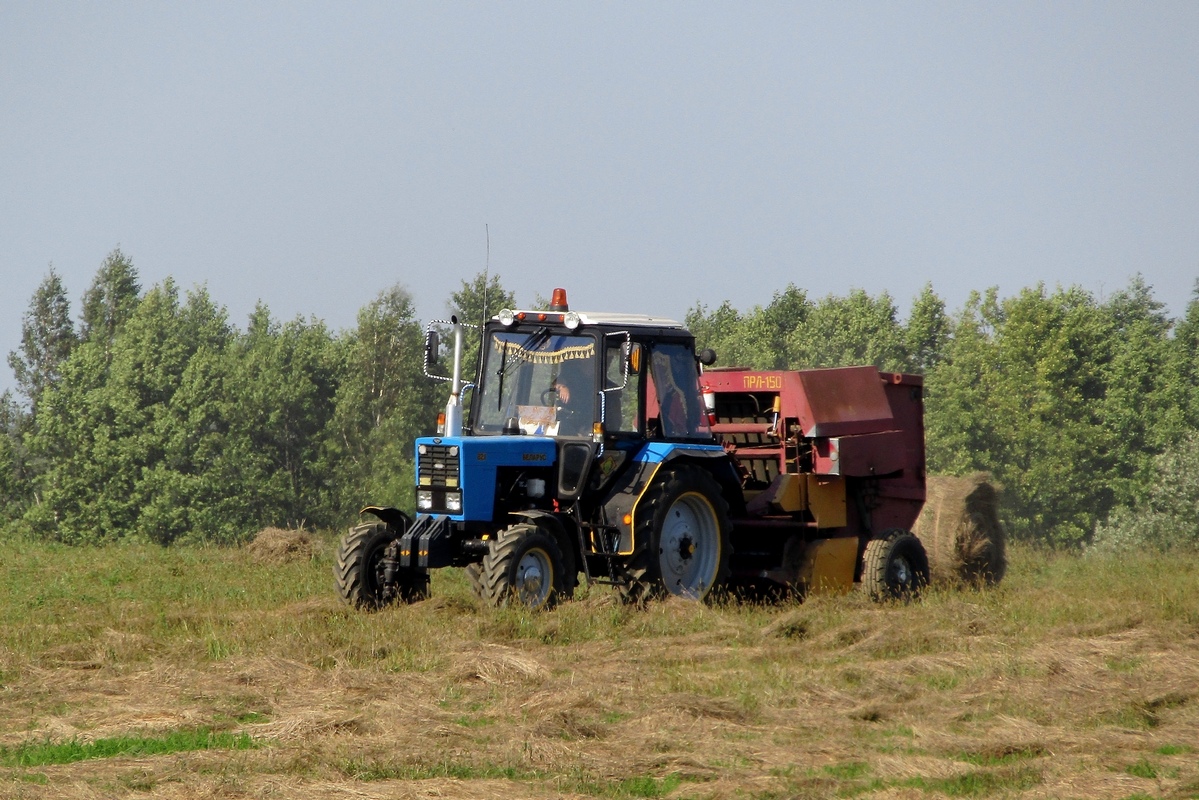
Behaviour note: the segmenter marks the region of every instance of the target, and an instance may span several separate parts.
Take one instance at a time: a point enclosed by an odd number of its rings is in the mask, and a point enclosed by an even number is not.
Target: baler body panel
[[[891,429],[893,418],[876,369],[870,366],[835,369],[822,369],[796,372],[801,388],[801,394],[789,403],[784,397],[784,412],[793,404],[804,435],[810,437],[831,437],[870,433]]]
[[[831,437],[890,430],[893,423],[892,411],[881,382],[879,370],[872,366],[853,367],[792,371],[759,371],[735,369],[716,369],[704,373],[704,384],[717,393],[743,392],[777,394],[782,400],[782,416],[797,420],[805,437]]]

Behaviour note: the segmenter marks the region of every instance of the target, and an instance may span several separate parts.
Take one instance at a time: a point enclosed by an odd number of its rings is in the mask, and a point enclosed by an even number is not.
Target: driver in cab
[[[594,394],[587,388],[588,380],[581,367],[564,368],[552,384],[551,391],[556,395],[555,403],[558,425],[557,434],[567,436],[584,435],[590,432],[592,427],[592,411],[587,400]]]

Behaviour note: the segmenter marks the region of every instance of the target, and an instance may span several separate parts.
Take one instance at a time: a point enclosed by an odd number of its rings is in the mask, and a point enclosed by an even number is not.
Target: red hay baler
[[[846,590],[858,581],[877,599],[909,596],[929,581],[928,559],[920,540],[910,532],[925,501],[925,463],[922,378],[916,375],[882,372],[871,366],[791,371],[764,371],[736,368],[707,369],[701,378],[712,431],[733,459],[741,476],[744,505],[730,507],[733,527],[731,569],[734,584],[791,586],[804,591]]]

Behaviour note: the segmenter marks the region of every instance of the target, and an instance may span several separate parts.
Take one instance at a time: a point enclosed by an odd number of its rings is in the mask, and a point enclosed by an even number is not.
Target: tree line
[[[260,302],[241,331],[203,287],[184,292],[170,279],[143,291],[131,260],[118,249],[107,256],[84,295],[78,325],[74,325],[63,281],[52,269],[35,292],[23,321],[21,346],[9,356],[19,397],[8,391],[0,399],[0,522],[8,531],[71,543],[102,543],[131,537],[156,542],[240,542],[264,525],[341,526],[369,501],[407,502],[412,492],[412,438],[432,430],[443,389],[423,376],[423,330],[409,293],[397,286],[382,292],[359,311],[355,328],[335,333],[318,319],[277,320]],[[470,311],[470,291],[486,289],[480,280],[450,298]]]
[[[279,322],[261,302],[241,330],[202,287],[183,292],[169,279],[144,291],[131,260],[118,249],[107,256],[84,295],[76,324],[62,279],[51,269],[29,302],[19,348],[8,356],[18,390],[0,395],[0,525],[8,533],[81,544],[133,538],[159,542],[237,543],[265,525],[343,526],[368,502],[411,504],[413,438],[431,432],[447,390],[423,375],[423,326],[404,287],[386,289],[361,309],[354,328],[335,332],[315,318]],[[994,289],[971,295],[963,307],[951,313],[929,285],[913,300],[905,317],[888,293],[811,298],[792,284],[752,310],[696,305],[685,317],[700,346],[716,349],[720,364],[782,369],[861,364],[925,374],[929,470],[944,473],[990,472],[1004,488],[1004,517],[1013,536],[1051,544],[1164,545],[1199,537],[1199,283],[1182,319],[1172,321],[1139,276],[1110,297],[1099,298],[1078,288],[1033,287],[1004,299]],[[447,305],[462,320],[476,320],[516,301],[498,277],[479,274],[452,293]]]

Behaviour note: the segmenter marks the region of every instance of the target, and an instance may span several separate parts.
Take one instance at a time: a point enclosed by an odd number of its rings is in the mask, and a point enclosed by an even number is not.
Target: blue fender
[[[606,519],[619,529],[620,534],[617,555],[632,555],[637,544],[634,538],[637,510],[646,492],[664,465],[683,460],[696,462],[710,471],[727,494],[731,488],[739,494],[739,484],[727,454],[720,445],[663,442],[647,442],[632,458],[632,467],[616,482],[604,504]],[[593,541],[592,546],[598,551],[604,549]]]

